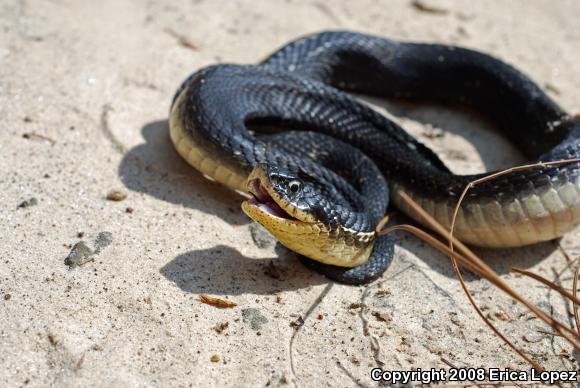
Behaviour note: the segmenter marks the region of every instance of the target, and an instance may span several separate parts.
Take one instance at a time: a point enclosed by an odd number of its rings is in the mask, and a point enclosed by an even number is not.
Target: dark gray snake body
[[[456,103],[472,107],[490,117],[502,132],[531,159],[545,162],[580,157],[580,121],[563,111],[533,82],[513,67],[490,56],[463,48],[433,44],[404,43],[351,32],[324,32],[291,42],[258,65],[220,65],[207,67],[191,75],[176,92],[171,115],[172,138],[180,154],[200,171],[233,188],[244,189],[247,175],[260,165],[263,179],[305,176],[304,188],[299,197],[288,194],[286,181],[272,186],[277,200],[312,217],[325,226],[325,237],[341,241],[341,249],[373,249],[367,262],[350,268],[336,262],[336,255],[302,260],[309,266],[337,281],[354,284],[364,283],[377,277],[387,268],[393,256],[393,242],[389,236],[357,239],[356,232],[369,236],[389,205],[386,181],[391,184],[391,194],[403,189],[445,226],[449,226],[452,209],[465,186],[484,174],[463,176],[453,175],[434,153],[393,122],[360,102],[348,92],[381,97]],[[580,223],[580,165],[575,163],[509,174],[473,188],[462,206],[455,235],[467,242],[484,246],[519,246],[559,237]],[[286,129],[292,132],[254,136],[247,129],[271,128]],[[401,210],[409,211],[396,194],[391,197]]]

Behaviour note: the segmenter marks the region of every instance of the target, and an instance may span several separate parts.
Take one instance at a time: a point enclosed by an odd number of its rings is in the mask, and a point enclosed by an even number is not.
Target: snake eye
[[[299,193],[302,189],[302,183],[298,180],[293,180],[289,182],[288,187],[290,193],[295,194]]]

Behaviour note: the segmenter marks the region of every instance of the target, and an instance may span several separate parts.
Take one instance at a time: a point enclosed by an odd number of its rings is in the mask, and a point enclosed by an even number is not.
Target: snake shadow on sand
[[[238,295],[250,293],[261,295],[272,295],[276,292],[301,289],[328,282],[325,278],[301,265],[294,254],[278,244],[275,257],[258,259],[247,257],[232,247],[221,245],[208,249],[195,250],[179,255],[160,269],[161,274],[174,283],[184,292],[198,294],[205,293],[219,295]]]
[[[480,258],[496,272],[501,275],[508,274],[513,267],[528,269],[533,267],[549,256],[557,249],[557,245],[553,242],[549,241],[528,246],[515,248],[496,249],[472,247],[471,248]],[[456,278],[456,275],[452,267],[451,262],[447,255],[440,253],[426,243],[411,235],[398,232],[396,239],[396,244],[400,247],[405,249],[417,257],[432,270],[451,278]],[[475,280],[481,278],[464,269],[462,270],[465,280]],[[401,223],[414,223],[409,219],[405,217],[400,219]]]
[[[227,222],[234,225],[242,225],[251,222],[240,210],[240,196],[205,178],[198,172],[187,164],[177,153],[170,140],[167,120],[159,120],[147,124],[140,130],[146,142],[130,149],[124,156],[118,169],[118,173],[122,182],[128,189],[146,194],[171,203],[215,215]]]
[[[146,124],[141,130],[145,142],[130,149],[124,156],[118,169],[118,173],[123,183],[128,189],[146,194],[171,203],[215,215],[232,225],[243,225],[251,222],[240,209],[241,197],[218,184],[210,181],[182,160],[169,140],[167,119]],[[227,246],[219,245],[209,249],[193,250],[175,257],[159,270],[164,276],[186,292],[221,294],[253,293],[270,295],[274,292],[290,289],[298,289],[326,282],[323,277],[307,269],[299,263],[295,254],[280,246],[276,247],[277,256],[267,259],[257,259],[244,256],[235,249]]]
[[[135,146],[124,155],[118,170],[120,178],[128,189],[144,193],[171,203],[215,215],[232,225],[244,225],[250,222],[240,209],[241,197],[204,177],[179,157],[169,139],[167,119],[147,123],[141,130],[145,143]],[[257,259],[246,257],[233,248],[220,245],[210,249],[195,250],[179,255],[159,270],[165,277],[187,292],[222,294],[234,294],[248,292],[268,294],[286,289],[302,288],[327,281],[325,278],[305,268],[298,262],[296,255],[278,244],[276,251],[279,256],[268,259]],[[548,242],[518,249],[481,249],[476,251],[496,271],[501,274],[508,273],[512,267],[530,268],[551,254],[555,248],[555,243]],[[446,256],[436,253],[433,249],[415,238],[399,233],[397,237],[398,245],[414,254],[431,269],[449,277],[456,277]],[[276,280],[264,273],[271,262],[275,267],[285,268],[285,275]],[[497,164],[489,159],[489,153],[480,155],[485,166]],[[436,113],[433,122],[447,121]],[[411,222],[404,215],[401,222]],[[427,116],[434,115],[432,110]],[[232,278],[233,273],[239,274]]]

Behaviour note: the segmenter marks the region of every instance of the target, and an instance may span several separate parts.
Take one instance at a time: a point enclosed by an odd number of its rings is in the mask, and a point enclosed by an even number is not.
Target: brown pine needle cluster
[[[466,186],[459,199],[454,211],[450,230],[446,229],[434,219],[422,208],[403,192],[399,192],[400,196],[423,221],[427,225],[446,241],[446,243],[417,227],[407,224],[385,227],[389,217],[385,217],[378,225],[377,230],[380,236],[395,231],[404,231],[412,234],[426,242],[441,252],[447,254],[451,260],[454,270],[469,301],[477,313],[495,334],[527,362],[539,371],[544,371],[543,367],[534,361],[500,332],[483,314],[467,288],[460,270],[459,265],[484,278],[530,310],[536,316],[552,328],[555,335],[560,336],[576,349],[580,349],[580,321],[578,311],[579,300],[577,296],[578,277],[580,276],[580,263],[574,273],[573,288],[571,292],[536,274],[519,268],[512,268],[513,271],[529,277],[546,285],[560,294],[571,302],[576,324],[575,329],[557,320],[527,300],[511,287],[491,268],[466,246],[453,236],[455,222],[459,208],[468,191],[477,185],[514,172],[580,162],[580,158],[565,160],[532,164],[510,168],[490,175],[472,182]]]

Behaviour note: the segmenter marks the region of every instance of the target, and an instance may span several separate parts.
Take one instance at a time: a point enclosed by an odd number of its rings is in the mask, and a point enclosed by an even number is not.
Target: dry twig
[[[577,283],[580,267],[575,272],[573,293],[571,293],[546,279],[527,271],[515,269],[515,271],[531,277],[549,286],[572,301],[576,320],[577,331],[560,322],[525,299],[514,290],[490,267],[461,242],[453,237],[454,228],[457,215],[462,202],[469,190],[479,184],[510,173],[527,170],[534,168],[542,168],[580,162],[580,158],[568,160],[533,164],[511,168],[474,181],[468,184],[462,193],[454,210],[450,231],[448,231],[407,195],[403,192],[398,193],[413,211],[422,218],[423,222],[442,237],[448,241],[448,246],[428,233],[416,227],[409,225],[397,225],[385,228],[389,217],[385,217],[377,226],[377,232],[381,235],[398,230],[406,231],[420,238],[435,248],[449,256],[452,262],[454,270],[469,301],[478,314],[496,335],[538,371],[543,371],[542,367],[530,358],[503,335],[482,313],[466,286],[459,267],[458,262],[467,269],[483,277],[499,288],[515,300],[521,303],[547,324],[555,331],[554,335],[560,336],[576,348],[580,350],[580,334],[577,307],[580,301],[576,296],[577,288]]]

